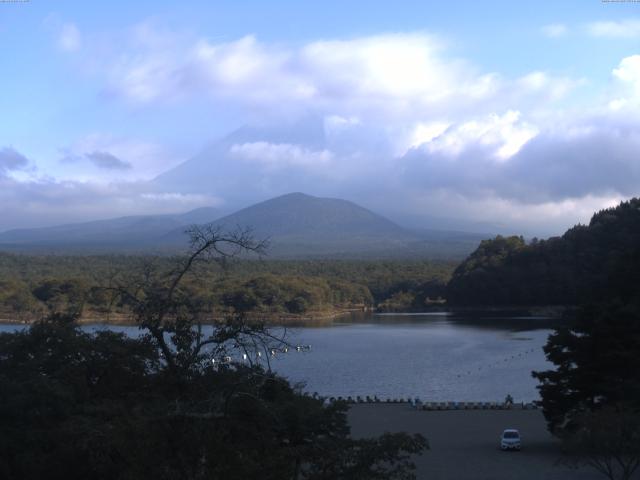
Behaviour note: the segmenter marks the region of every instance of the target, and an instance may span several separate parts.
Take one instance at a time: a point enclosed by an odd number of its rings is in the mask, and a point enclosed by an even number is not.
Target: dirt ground
[[[431,449],[416,459],[418,479],[441,480],[530,480],[596,480],[604,477],[589,468],[574,470],[559,462],[562,457],[558,442],[547,432],[544,419],[540,410],[484,410],[416,411],[407,405],[357,404],[350,409],[349,418],[354,437],[367,437],[389,432],[405,431],[411,433],[421,433],[428,439]],[[505,428],[516,428],[520,430],[523,449],[519,452],[502,452],[499,447],[500,435]]]

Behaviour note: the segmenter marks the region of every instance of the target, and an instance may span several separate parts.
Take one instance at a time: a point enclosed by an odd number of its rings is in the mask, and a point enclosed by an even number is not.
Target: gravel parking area
[[[499,480],[503,479],[534,480],[596,480],[602,478],[598,473],[588,468],[574,470],[558,462],[562,457],[558,442],[548,433],[542,413],[538,410],[484,410],[416,411],[408,405],[358,404],[351,407],[349,417],[352,433],[356,437],[374,436],[387,432],[397,432],[422,433],[429,441],[431,449],[416,459],[418,479],[441,480]],[[522,439],[522,452],[502,452],[499,447],[500,435],[505,428],[519,428]]]

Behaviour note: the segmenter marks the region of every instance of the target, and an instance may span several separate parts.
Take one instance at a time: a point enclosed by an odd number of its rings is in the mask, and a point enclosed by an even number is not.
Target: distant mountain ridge
[[[255,204],[220,218],[215,209],[201,209],[178,215],[136,216],[36,229],[11,230],[0,234],[0,249],[19,250],[52,250],[105,252],[118,251],[157,253],[178,251],[186,248],[188,240],[185,230],[189,225],[211,223],[224,229],[251,228],[256,239],[268,239],[270,244],[268,255],[277,258],[298,258],[321,257],[344,258],[389,258],[404,257],[461,258],[473,250],[483,236],[458,232],[430,231],[413,232],[400,226],[386,218],[347,200],[316,197],[300,193],[291,193]]]
[[[9,246],[18,247],[54,247],[117,248],[129,246],[152,245],[159,237],[176,228],[184,227],[193,224],[210,222],[220,215],[220,210],[212,207],[203,207],[180,214],[150,215],[128,216],[87,222],[67,224],[49,227],[22,229],[15,229],[0,233],[0,248]]]

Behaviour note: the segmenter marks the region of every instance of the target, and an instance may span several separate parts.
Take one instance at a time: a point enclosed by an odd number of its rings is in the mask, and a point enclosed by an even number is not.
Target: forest
[[[446,283],[457,264],[451,261],[414,260],[398,261],[330,260],[245,260],[202,263],[185,285],[193,295],[206,304],[212,315],[239,312],[270,316],[290,315],[320,316],[333,314],[345,310],[377,308],[385,310],[418,310],[442,297]],[[31,255],[0,253],[0,317],[6,321],[30,321],[49,312],[72,311],[87,319],[98,320],[126,318],[130,310],[126,304],[110,295],[108,287],[117,278],[132,278],[151,268],[168,271],[175,265],[176,258],[167,256],[95,255],[91,256]]]
[[[576,305],[595,300],[604,300],[633,289],[638,294],[640,255],[640,199],[634,198],[613,208],[605,209],[594,214],[588,225],[578,225],[568,230],[564,235],[543,240],[532,239],[527,243],[523,237],[499,237],[483,241],[467,259],[455,269],[446,289],[446,297],[449,304],[456,305]]]

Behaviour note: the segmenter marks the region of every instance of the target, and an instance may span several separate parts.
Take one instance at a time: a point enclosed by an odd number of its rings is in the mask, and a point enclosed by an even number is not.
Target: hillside
[[[475,248],[482,237],[478,234],[432,230],[416,232],[403,228],[390,220],[352,202],[340,199],[315,197],[301,193],[292,193],[261,202],[220,218],[218,209],[203,208],[176,215],[160,215],[134,216],[41,228],[13,230],[0,233],[0,250],[18,252],[41,253],[175,253],[188,247],[185,231],[191,225],[212,223],[228,231],[240,228],[251,228],[256,239],[269,239],[268,255],[273,258],[418,258],[461,259]]]
[[[480,239],[479,235],[438,231],[418,233],[403,228],[391,221],[354,203],[340,199],[314,197],[300,193],[291,193],[253,205],[213,222],[228,231],[238,227],[252,227],[255,237],[269,239],[269,256],[293,258],[329,256],[334,258],[349,257],[429,257],[459,257],[470,251]],[[163,239],[166,244],[181,245],[185,240],[183,229],[176,229]]]
[[[579,225],[570,229],[562,236],[539,241],[534,240],[528,244],[520,237],[499,237],[484,241],[455,271],[447,289],[447,298],[450,304],[465,305],[559,305],[576,304],[612,296],[628,299],[640,296],[640,199],[634,198],[615,207],[595,213],[587,226]]]

